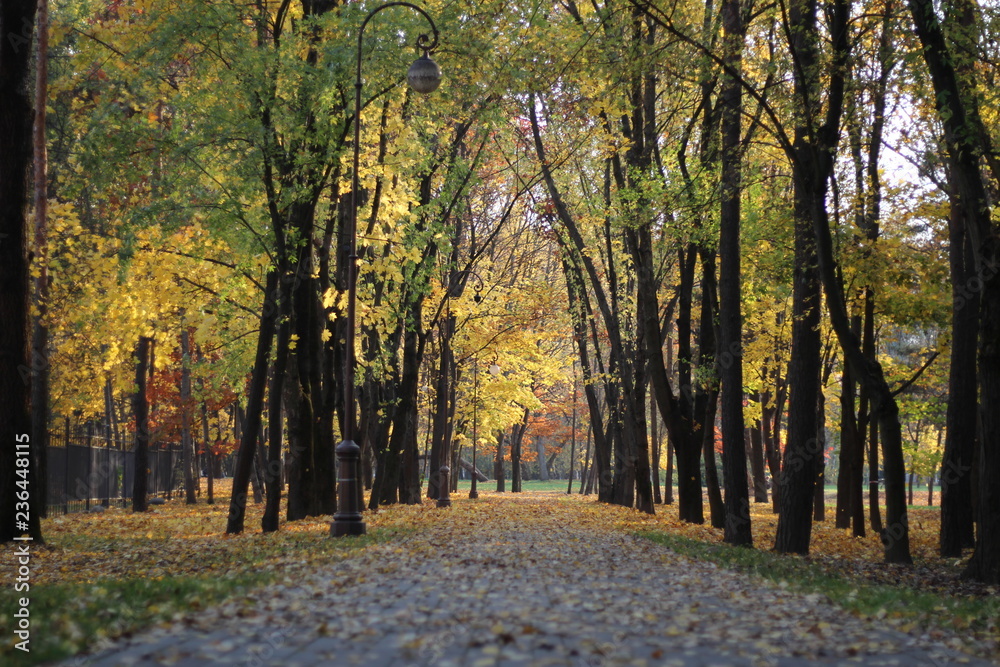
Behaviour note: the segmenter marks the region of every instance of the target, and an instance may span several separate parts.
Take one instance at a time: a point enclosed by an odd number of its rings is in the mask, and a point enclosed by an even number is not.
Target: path
[[[651,542],[607,529],[597,512],[586,515],[554,494],[484,496],[475,504],[462,500],[449,510],[441,510],[431,529],[372,547],[324,571],[256,591],[250,598],[192,614],[179,622],[151,629],[92,656],[75,658],[63,664],[110,666],[131,665],[320,665],[388,667],[468,665],[472,667],[658,665],[989,665],[932,642],[872,626],[817,597],[794,594],[703,562],[691,561]]]

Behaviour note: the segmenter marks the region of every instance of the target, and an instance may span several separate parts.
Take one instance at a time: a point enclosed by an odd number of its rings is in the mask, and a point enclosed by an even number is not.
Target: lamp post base
[[[477,459],[476,455],[475,440],[476,427],[475,416],[474,419],[474,436],[473,459],[469,499],[478,499],[479,496],[477,487],[478,477]]]
[[[360,447],[352,441],[346,440],[340,443],[335,450],[337,459],[338,475],[338,512],[334,514],[334,519],[331,525],[331,537],[339,537],[364,535],[366,531],[366,525],[360,512],[361,504],[359,499],[360,483],[358,472],[360,464]]]
[[[450,479],[449,477],[450,469],[447,465],[440,467],[439,474],[440,479],[437,506],[439,508],[451,507],[452,503],[450,497]]]
[[[366,535],[366,525],[359,515],[356,519],[342,519],[335,516],[335,520],[331,524],[331,536],[335,537],[352,536]]]

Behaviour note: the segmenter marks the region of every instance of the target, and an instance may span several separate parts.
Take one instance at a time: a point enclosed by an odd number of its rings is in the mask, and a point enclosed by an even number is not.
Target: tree
[[[248,420],[243,429],[234,471],[229,513],[226,530],[227,534],[240,534],[244,527],[245,508],[253,458],[257,451],[268,365],[267,361],[275,332],[278,313],[273,303],[265,300],[260,319],[260,327],[247,407]],[[266,295],[276,294],[278,282],[278,275],[276,271],[270,271],[267,278]],[[278,489],[272,487],[268,495],[279,493]],[[270,471],[271,483],[276,475],[274,471]],[[271,520],[277,519],[272,510]],[[270,525],[271,530],[276,530],[276,526]]]
[[[817,478],[819,458],[823,451],[819,430],[824,425],[818,414],[821,331],[820,276],[818,270],[817,240],[813,231],[814,216],[822,216],[822,224],[826,224],[825,198],[837,141],[844,83],[843,73],[834,73],[828,97],[826,119],[821,115],[819,34],[817,4],[809,0],[797,0],[790,5],[788,15],[789,51],[795,63],[795,92],[803,107],[797,119],[789,160],[793,163],[795,212],[795,270],[793,304],[792,349],[788,380],[792,387],[789,408],[788,437],[783,459],[779,495],[780,512],[775,547],[778,552],[808,553],[811,527],[813,489]],[[834,20],[842,23],[830,26],[835,48],[846,48],[847,4],[840,3],[835,6]]]
[[[44,360],[49,358],[48,329],[45,316],[48,294],[47,257],[48,183],[46,128],[48,89],[48,0],[38,0],[35,36],[36,46],[35,107],[33,127],[33,147],[34,235],[33,252],[35,260],[32,301],[34,320],[31,336],[31,357],[35,360]],[[39,501],[39,510],[44,518],[47,514],[47,467],[49,408],[49,363],[33,364],[31,387],[32,422],[31,439],[37,448],[34,455],[37,466],[37,478],[40,482],[35,491]]]
[[[861,275],[866,276],[856,298],[847,298],[853,310],[851,324],[854,335],[860,338],[864,355],[873,361],[876,355],[876,332],[875,305],[878,288],[878,267],[882,259],[876,245],[880,238],[883,191],[880,163],[891,80],[898,61],[893,30],[896,19],[894,5],[887,3],[884,7],[878,32],[872,39],[860,33],[854,51],[857,63],[852,69],[853,84],[846,103],[847,137],[853,171],[853,214],[856,230],[850,239],[839,242],[848,250],[841,252],[842,264],[848,264],[850,250],[856,246],[861,252]],[[871,421],[868,411],[870,392],[866,385],[861,387],[856,414],[855,403],[857,378],[848,364],[844,365],[841,381],[841,443],[836,522],[840,528],[852,523],[856,537],[865,534],[862,479],[867,434],[870,465],[876,483],[868,485],[872,530],[882,530],[879,505],[877,428],[867,426]],[[881,296],[892,298],[891,292]]]
[[[146,378],[149,373],[149,358],[152,339],[146,336],[140,336],[136,350],[135,391],[133,398],[133,413],[135,417],[135,450],[134,477],[132,493],[132,506],[134,512],[143,512],[147,510],[148,468],[148,458],[150,431],[148,416],[149,408],[146,392],[147,388]]]
[[[923,0],[910,0],[908,4],[935,92],[935,104],[941,121],[963,222],[971,246],[979,292],[971,302],[978,307],[979,337],[977,360],[980,423],[978,507],[976,545],[973,556],[965,572],[966,576],[990,583],[1000,583],[1000,514],[994,511],[1000,501],[1000,347],[1000,249],[1000,232],[990,213],[988,190],[981,163],[985,162],[995,184],[1000,181],[992,141],[981,119],[979,95],[973,85],[956,70],[954,55],[932,4]],[[972,26],[952,24],[956,32],[968,45]],[[953,253],[965,253],[965,246],[959,242],[951,248]]]
[[[742,141],[742,86],[734,76],[724,75],[721,96],[721,144],[720,148],[722,196],[720,218],[720,265],[719,288],[720,348],[724,354],[720,361],[722,385],[722,437],[726,514],[724,542],[739,545],[752,545],[748,488],[745,482],[747,473],[743,406],[744,392],[743,374],[740,253]],[[744,17],[749,8],[738,0],[727,0],[722,9],[724,36],[724,60],[728,70],[739,73],[746,30]]]
[[[0,162],[0,313],[5,323],[0,339],[0,395],[6,406],[0,418],[0,504],[0,541],[6,542],[27,532],[37,541],[41,541],[39,490],[43,481],[38,477],[34,453],[30,454],[26,477],[16,472],[26,468],[15,464],[22,449],[17,447],[31,431],[28,405],[31,370],[36,362],[28,357],[28,263],[27,244],[28,172],[32,155],[31,131],[33,116],[30,92],[31,41],[34,29],[35,3],[22,0],[4,0],[0,5],[0,23],[4,37],[0,42],[0,139],[4,146],[5,157]],[[17,522],[18,491],[28,490],[29,504],[29,524],[26,528]],[[19,479],[27,484],[18,486]]]

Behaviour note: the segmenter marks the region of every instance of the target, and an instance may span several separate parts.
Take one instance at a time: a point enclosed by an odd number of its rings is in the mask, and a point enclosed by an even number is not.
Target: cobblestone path
[[[475,503],[459,500],[451,510],[441,510],[430,528],[370,547],[325,569],[258,590],[246,598],[201,611],[126,639],[94,655],[70,659],[66,665],[246,665],[402,667],[465,665],[473,667],[659,665],[989,665],[927,638],[913,637],[858,619],[816,595],[808,596],[681,556],[645,540],[606,527],[597,513],[581,514],[578,504],[560,502],[557,496],[527,495],[520,497],[486,495]]]

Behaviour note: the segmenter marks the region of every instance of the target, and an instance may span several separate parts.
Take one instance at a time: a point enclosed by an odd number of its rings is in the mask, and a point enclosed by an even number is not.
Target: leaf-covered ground
[[[705,561],[747,552],[720,547],[718,530],[678,523],[673,508],[660,508],[656,517],[563,494],[495,494],[484,491],[476,503],[458,495],[452,508],[440,511],[432,504],[393,507],[365,517],[372,536],[361,541],[329,539],[327,521],[294,522],[270,537],[258,534],[259,508],[251,508],[246,535],[222,537],[228,505],[186,507],[175,500],[146,516],[120,510],[46,520],[47,548],[35,548],[33,591],[63,588],[74,593],[35,627],[39,639],[47,634],[63,637],[62,652],[106,648],[98,664],[218,660],[230,664],[251,659],[273,664],[313,663],[335,653],[339,664],[407,664],[595,664],[695,664],[694,659],[727,664],[772,664],[783,657],[804,661],[885,658],[890,664],[951,663],[956,648],[988,658],[996,655],[996,619],[954,617],[953,596],[930,596],[947,618],[937,624],[925,613],[907,614],[893,595],[870,603],[871,609],[847,611],[828,602],[838,597],[792,570],[773,584]],[[766,574],[787,562],[810,571],[831,570],[849,589],[883,571],[877,541],[855,539],[826,525],[818,524],[813,558],[781,558],[764,552],[773,538],[774,521],[767,506],[755,506],[755,536],[763,561],[730,565]],[[918,567],[933,571],[945,589],[957,567],[934,560],[930,518],[914,513],[914,536]],[[104,608],[114,610],[95,634],[82,616]],[[153,597],[144,614],[127,615],[127,597]],[[653,542],[658,535],[677,540],[673,552]],[[694,562],[675,553],[700,544]],[[158,625],[140,633],[135,629],[151,622]],[[903,577],[919,584],[921,574]],[[989,595],[986,589],[963,595]]]
[[[369,519],[370,535],[359,541],[348,542],[329,539],[329,521],[319,519],[283,523],[280,533],[265,535],[259,531],[263,505],[247,505],[246,533],[234,536],[224,535],[228,511],[230,480],[216,481],[216,504],[206,505],[204,490],[197,505],[186,505],[178,497],[143,514],[113,507],[102,513],[57,514],[42,522],[46,545],[31,545],[30,605],[32,628],[30,655],[14,650],[12,611],[23,594],[13,591],[14,549],[9,546],[0,553],[3,586],[0,590],[0,633],[5,639],[0,646],[0,664],[32,664],[70,655],[98,642],[113,639],[145,627],[224,600],[288,574],[331,562],[370,544],[393,539],[398,532],[410,530],[402,521],[393,521],[393,512],[384,512]]]
[[[748,554],[721,544],[723,531],[709,526],[706,504],[706,523],[699,526],[678,521],[675,508],[657,506],[657,515],[651,517],[634,512],[626,514],[617,525],[626,530],[631,530],[688,553],[806,591],[822,593],[860,617],[878,620],[908,631],[942,639],[951,634],[949,641],[957,648],[998,661],[1000,657],[1000,599],[997,588],[961,579],[966,559],[947,559],[937,556],[940,516],[938,508],[909,507],[912,566],[884,564],[881,540],[869,529],[865,538],[852,537],[851,531],[833,527],[833,495],[828,494],[827,519],[813,524],[810,556],[780,555],[771,552],[778,520],[769,503],[751,504],[751,512],[755,550]],[[687,540],[693,548],[684,548]]]
[[[987,598],[998,594],[997,588],[959,579],[966,559],[943,559],[938,556],[940,513],[938,508],[912,507],[908,508],[911,552],[915,563],[914,567],[883,564],[883,547],[879,537],[868,528],[864,538],[854,538],[850,530],[834,528],[834,494],[828,492],[826,520],[813,523],[809,557],[801,559],[822,567],[826,570],[862,583],[910,586],[951,596]],[[722,541],[723,530],[710,527],[706,501],[705,524],[698,525],[679,522],[675,506],[656,506],[657,514],[649,518],[638,513],[623,525],[639,530],[664,530],[677,535],[713,543]],[[767,551],[773,547],[778,517],[772,512],[770,503],[751,503],[751,512],[754,547]]]
[[[42,585],[54,583],[88,583],[107,578],[161,578],[169,576],[225,576],[251,569],[255,572],[280,571],[327,559],[340,544],[330,539],[328,517],[283,523],[279,533],[263,534],[259,529],[264,505],[248,503],[244,534],[225,535],[231,480],[216,481],[216,504],[206,505],[203,496],[196,505],[186,505],[180,496],[145,513],[134,513],[129,509],[111,508],[101,513],[80,513],[56,516],[43,522],[43,534],[48,544],[35,554],[32,583]],[[368,518],[370,527],[392,529],[407,528],[388,511]]]

